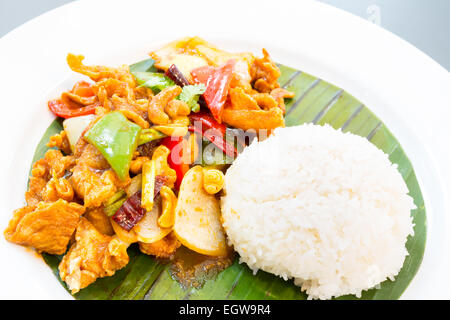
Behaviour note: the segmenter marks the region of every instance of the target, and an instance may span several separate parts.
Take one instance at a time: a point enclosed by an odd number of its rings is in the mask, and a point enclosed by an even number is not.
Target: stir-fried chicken
[[[276,88],[271,91],[270,94],[277,102],[278,103],[278,107],[281,108],[285,113],[285,104],[284,99],[287,98],[289,99],[294,97],[295,94],[283,88]]]
[[[269,93],[274,89],[279,87],[278,78],[280,77],[281,73],[279,69],[270,57],[267,51],[263,48],[263,58],[259,58],[255,59],[254,63],[251,67],[250,72],[252,76],[253,87],[260,92],[265,92]]]
[[[274,129],[278,127],[283,127],[284,125],[283,111],[279,108],[273,108],[269,110],[236,110],[225,108],[222,117],[224,122],[236,128],[239,128],[245,130],[253,129],[257,130],[261,130],[268,129],[266,130]]]
[[[92,209],[88,209],[84,215],[84,217],[90,221],[95,228],[103,234],[111,236],[115,234],[114,230],[111,224],[109,217],[105,214],[103,205],[102,207],[94,208]]]
[[[55,147],[59,149],[64,153],[66,154],[70,154],[71,152],[70,144],[66,133],[63,129],[60,133],[55,135],[51,136],[49,141],[46,145],[50,148],[54,148]]]
[[[263,58],[258,58],[251,53],[232,53],[224,51],[198,37],[188,37],[173,42],[149,54],[155,60],[148,59],[129,66],[109,67],[83,64],[84,56],[68,54],[67,63],[72,70],[89,77],[91,81],[80,81],[57,99],[48,101],[49,109],[57,116],[65,119],[64,130],[50,138],[45,156],[33,164],[28,189],[25,195],[27,206],[16,210],[4,234],[9,241],[52,254],[65,254],[59,266],[60,277],[74,294],[98,279],[112,275],[128,263],[127,246],[138,241],[141,252],[160,258],[173,258],[176,251],[187,240],[176,233],[175,212],[179,204],[176,194],[193,164],[198,160],[201,148],[207,142],[231,157],[238,153],[234,145],[227,143],[225,135],[232,132],[225,125],[238,129],[251,130],[250,136],[261,133],[258,129],[269,130],[284,126],[285,98],[292,98],[294,94],[278,86],[280,70],[263,48]],[[202,175],[197,190],[208,192],[208,202],[200,202],[208,211],[213,207],[218,210],[218,198],[212,195],[223,187],[213,176]],[[198,130],[193,125],[196,115],[206,128]],[[201,249],[202,254],[212,254],[218,251]],[[153,73],[153,67],[160,69],[158,74]],[[188,231],[196,232],[195,228],[189,226]],[[192,187],[194,180],[186,183]],[[198,244],[193,244],[192,248],[199,248]],[[214,136],[206,131],[215,131]],[[197,198],[189,197],[188,202]],[[187,237],[194,242],[195,237]],[[198,207],[193,212],[203,209]]]
[[[152,96],[151,92],[147,90],[143,91],[141,87],[135,88],[127,82],[111,78],[97,82],[92,88],[94,93],[97,95],[102,107],[108,110],[119,110],[129,119],[144,128],[148,128],[149,126],[147,113],[147,109]],[[140,99],[136,98],[137,95]]]
[[[86,218],[81,218],[76,231],[75,242],[64,257],[59,266],[60,277],[64,280],[73,294],[84,288],[99,278],[112,275],[118,270],[128,264],[129,258],[126,250],[129,245],[116,237],[112,237],[101,234]]]
[[[173,233],[171,233],[159,241],[152,243],[147,243],[139,242],[139,247],[142,252],[148,255],[153,255],[159,258],[172,258],[176,251],[181,245],[181,244],[177,239]]]
[[[173,86],[163,90],[155,96],[152,100],[149,105],[148,114],[149,119],[155,124],[161,124],[161,125],[169,123],[170,117],[165,113],[165,109],[169,102],[176,98],[180,94],[182,90],[180,86]]]
[[[28,205],[34,205],[43,200],[48,201],[52,196],[48,194],[49,190],[45,188],[48,182],[52,179],[57,180],[62,178],[75,163],[73,156],[65,156],[58,150],[51,149],[47,151],[44,157],[34,163],[31,171],[32,175],[30,178],[28,191],[25,194],[25,198]],[[67,190],[62,193],[66,194]],[[60,183],[64,185],[64,182]]]
[[[7,240],[19,244],[36,248],[39,252],[46,252],[52,254],[63,254],[76,227],[80,217],[85,211],[84,207],[76,203],[70,203],[61,199],[53,203],[39,202],[38,204],[24,207],[15,211],[14,216],[4,233]]]
[[[83,149],[79,158],[77,158],[75,167],[72,170],[72,175],[70,179],[77,195],[84,200],[84,205],[88,208],[100,206],[113,195],[117,190],[117,186],[123,184],[112,170],[106,160],[96,148],[92,145],[86,144]]]
[[[89,77],[94,81],[98,81],[111,78],[120,80],[129,83],[133,88],[135,84],[133,76],[129,72],[128,66],[122,66],[118,68],[114,68],[102,66],[87,66],[83,64],[84,56],[80,55],[68,54],[67,58],[67,62],[70,68],[74,71],[85,75]]]

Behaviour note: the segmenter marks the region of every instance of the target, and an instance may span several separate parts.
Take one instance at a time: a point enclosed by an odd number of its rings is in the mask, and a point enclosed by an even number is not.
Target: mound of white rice
[[[225,174],[225,195],[222,199],[222,211],[224,226],[231,244],[240,255],[241,262],[245,262],[255,273],[260,269],[278,275],[286,280],[292,278],[312,298],[327,299],[347,294],[360,295],[362,291],[372,288],[387,279],[393,280],[400,270],[408,253],[405,245],[408,235],[413,235],[413,224],[410,212],[415,206],[406,185],[398,171],[385,154],[364,138],[335,130],[329,126],[304,125],[277,129],[273,136],[261,142],[255,142],[245,149]]]

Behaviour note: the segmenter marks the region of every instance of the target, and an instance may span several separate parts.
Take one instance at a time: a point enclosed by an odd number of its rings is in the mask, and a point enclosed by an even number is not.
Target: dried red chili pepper
[[[182,73],[176,66],[177,65],[173,64],[166,70],[165,75],[175,82],[178,86],[183,87],[191,84],[189,82]]]
[[[131,196],[131,197],[127,199],[112,217],[113,220],[121,227],[127,231],[129,231],[143,218],[147,211],[141,206],[141,191],[138,191]],[[155,181],[154,198],[158,196],[163,185],[166,183],[167,179],[165,176],[159,175],[155,177]]]
[[[113,215],[112,219],[121,227],[127,231],[129,231],[142,219],[146,212],[146,210],[141,207],[141,191],[138,191],[134,194],[124,202],[117,212]]]

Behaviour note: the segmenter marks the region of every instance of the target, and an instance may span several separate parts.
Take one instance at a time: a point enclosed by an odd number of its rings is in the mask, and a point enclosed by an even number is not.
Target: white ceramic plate
[[[387,31],[343,11],[312,1],[189,1],[139,1],[85,0],[72,3],[47,13],[27,23],[0,39],[1,135],[2,139],[0,193],[0,229],[4,230],[13,210],[23,204],[28,171],[35,147],[53,117],[46,109],[46,100],[64,89],[70,88],[74,76],[66,66],[65,57],[68,52],[84,54],[88,63],[109,65],[131,63],[143,57],[152,47],[187,35],[198,35],[224,48],[235,51],[248,50],[258,52],[261,47],[266,47],[276,61],[305,71],[343,88],[365,104],[380,117],[401,143],[414,166],[426,203],[428,222],[428,236],[424,260],[418,273],[402,297],[418,299],[450,298],[450,241],[449,198],[450,130],[447,122],[450,117],[450,76],[448,72],[423,53]],[[27,249],[8,243],[0,235],[0,298],[71,299],[45,264]]]

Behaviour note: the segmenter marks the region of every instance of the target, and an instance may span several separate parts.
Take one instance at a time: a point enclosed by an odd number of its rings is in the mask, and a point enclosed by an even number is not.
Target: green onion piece
[[[154,160],[151,160],[144,163],[142,167],[142,191],[141,206],[149,212],[152,211],[154,198],[154,194],[156,174],[156,165]]]
[[[126,200],[126,197],[125,197],[121,199],[108,206],[107,205],[104,209],[105,214],[109,217],[112,217],[120,208]]]
[[[162,73],[146,72],[134,72],[133,75],[136,79],[137,83],[141,86],[149,88],[156,92],[158,92],[168,87],[174,86],[176,84],[169,78]]]
[[[147,129],[142,130],[140,135],[138,139],[138,145],[141,145],[151,141],[160,139],[165,137],[168,136],[164,134],[155,129],[151,128]]]
[[[209,141],[202,141],[203,148],[202,149],[202,153],[197,161],[200,165],[204,166],[219,165],[225,165],[232,164],[234,159],[228,156],[221,150]]]
[[[104,203],[105,208],[106,207],[112,204],[118,200],[126,196],[127,195],[125,191],[121,190],[120,191],[116,193]]]
[[[136,72],[144,72],[153,71],[154,68],[152,68],[155,62],[155,60],[148,58],[150,59],[143,60],[139,62],[133,64],[129,66],[130,73],[134,74]]]
[[[138,174],[132,178],[130,183],[125,189],[125,191],[127,195],[127,197],[130,197],[136,193],[136,192],[141,191],[142,185],[142,174]]]
[[[190,108],[192,112],[199,112],[200,110],[200,106],[198,102],[200,95],[204,93],[206,89],[205,85],[201,84],[196,84],[198,85],[190,85],[184,86],[181,93],[178,98],[178,99],[187,103]]]

